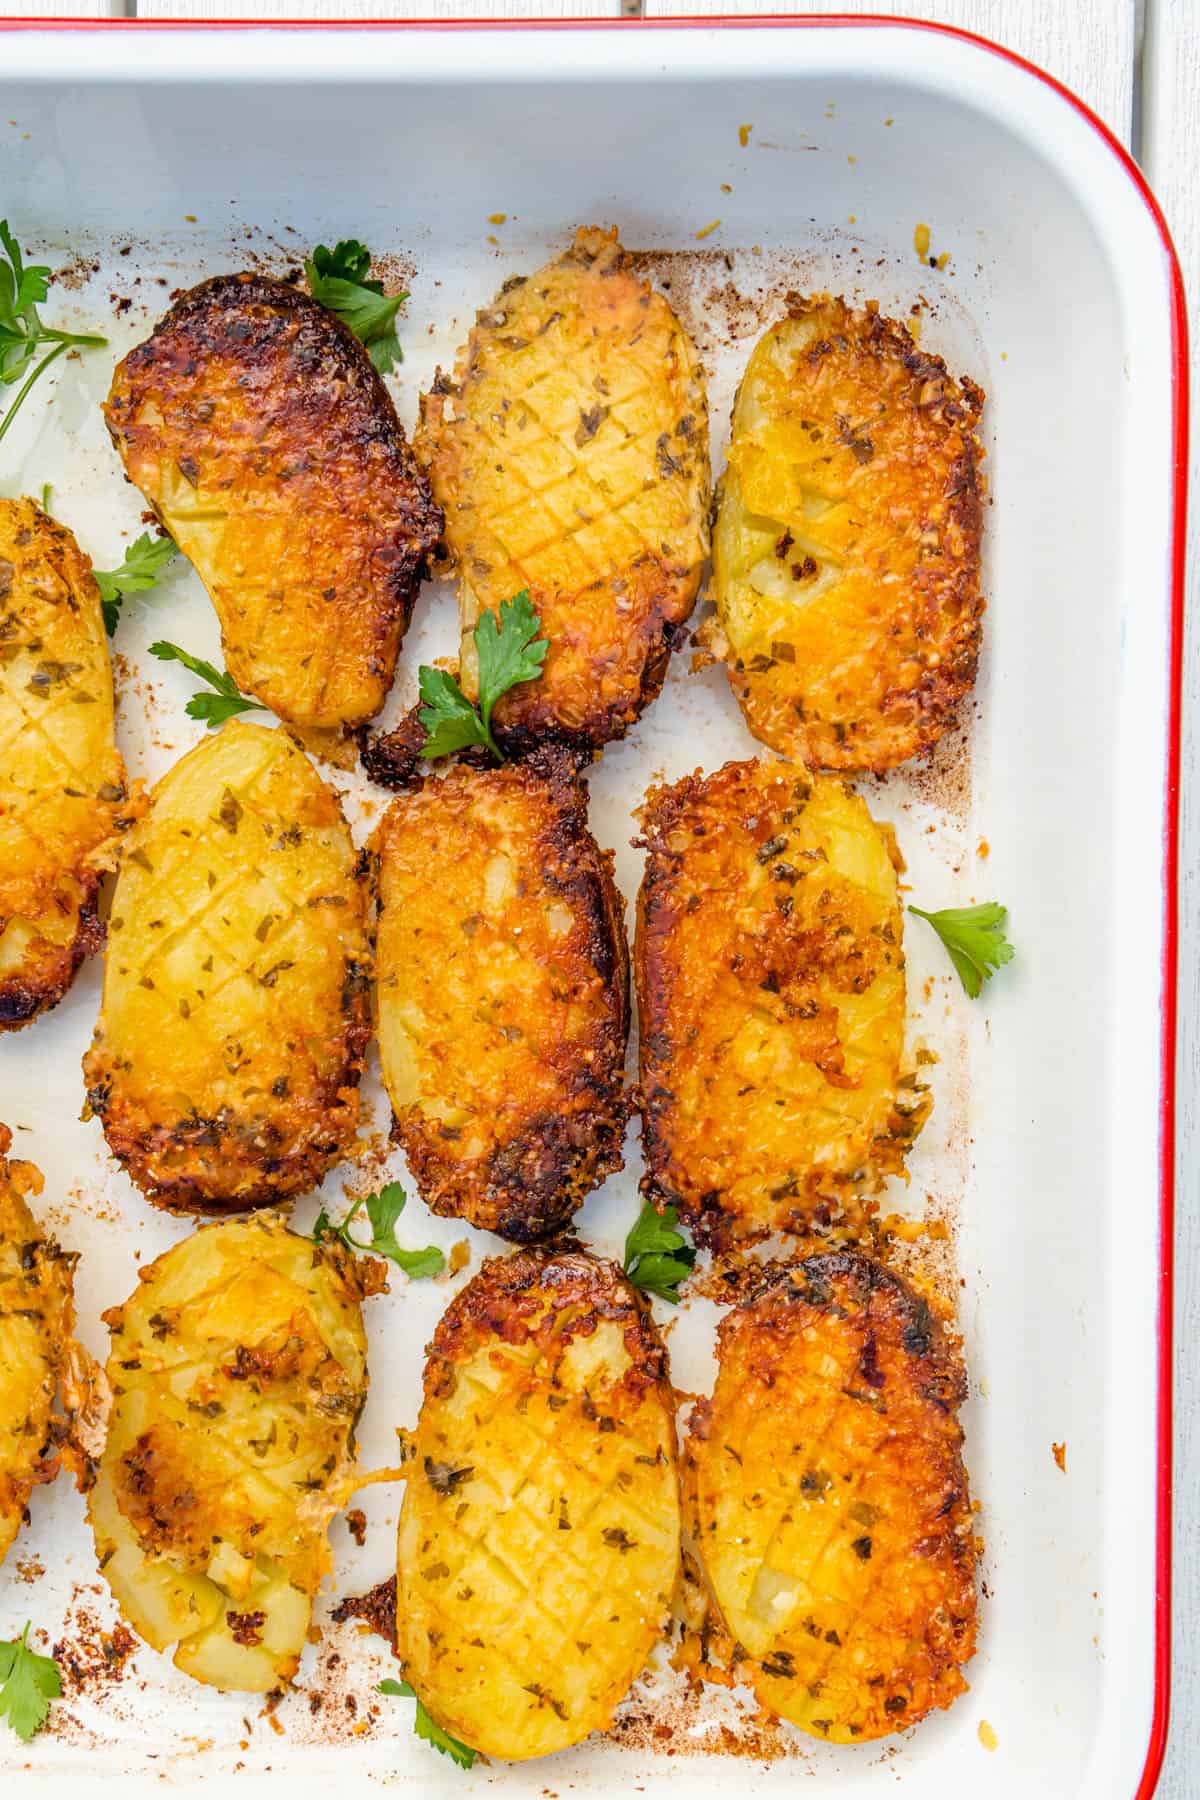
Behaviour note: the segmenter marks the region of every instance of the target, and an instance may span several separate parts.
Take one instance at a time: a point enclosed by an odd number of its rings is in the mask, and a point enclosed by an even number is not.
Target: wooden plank
[[[1200,1105],[1200,531],[1200,433],[1194,420],[1200,377],[1195,310],[1200,301],[1200,175],[1195,152],[1196,121],[1200,114],[1200,47],[1195,0],[1148,0],[1143,60],[1141,143],[1143,162],[1172,228],[1192,308],[1193,429],[1190,469],[1189,593],[1185,634],[1181,888],[1179,1100],[1177,1166],[1176,1421],[1173,1722],[1159,1800],[1195,1800],[1200,1764],[1200,1535],[1200,1355]]]
[[[317,20],[343,20],[424,18],[437,19],[465,17],[486,19],[621,16],[623,0],[540,0],[536,5],[527,0],[135,0],[138,18],[181,19],[263,19],[299,18]]]
[[[1045,68],[1080,95],[1127,142],[1132,121],[1136,36],[1136,0],[1070,0],[1069,4],[1047,5],[1044,0],[835,0],[824,6],[787,3],[755,4],[753,0],[643,0],[646,16],[726,14],[837,12],[916,16],[968,29],[1002,43]]]

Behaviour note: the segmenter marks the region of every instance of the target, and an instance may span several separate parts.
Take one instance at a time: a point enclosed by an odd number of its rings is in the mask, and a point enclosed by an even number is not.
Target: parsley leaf
[[[967,994],[973,998],[978,997],[983,985],[1000,966],[1011,961],[1015,954],[1014,946],[1006,939],[1007,909],[996,901],[968,907],[947,909],[930,913],[911,905],[907,910],[929,922],[946,948]]]
[[[434,1245],[417,1250],[407,1250],[400,1246],[395,1235],[395,1223],[406,1206],[406,1196],[399,1182],[390,1182],[378,1192],[359,1197],[340,1224],[335,1225],[325,1207],[320,1210],[312,1235],[313,1241],[319,1243],[331,1237],[337,1239],[352,1252],[358,1251],[384,1256],[414,1280],[439,1274],[445,1266],[443,1252]],[[364,1207],[372,1229],[371,1240],[363,1241],[351,1234],[350,1225]]]
[[[0,220],[0,383],[10,385],[27,376],[0,421],[1,440],[38,377],[71,346],[100,347],[108,341],[100,335],[70,333],[43,326],[38,313],[38,305],[47,299],[50,270],[46,265],[25,266],[20,249],[5,220]],[[41,349],[48,345],[52,348],[25,376]]]
[[[478,1753],[445,1731],[432,1719],[409,1682],[386,1679],[379,1683],[378,1691],[387,1695],[416,1698],[414,1730],[416,1736],[428,1742],[441,1753],[449,1757],[464,1770],[472,1767]]]
[[[0,1643],[0,1717],[5,1719],[23,1742],[28,1742],[45,1722],[51,1700],[59,1697],[62,1691],[59,1671],[53,1658],[40,1655],[28,1647],[29,1621],[19,1639]]]
[[[523,590],[500,605],[499,617],[489,610],[482,614],[473,631],[478,663],[479,709],[466,698],[456,677],[423,664],[419,671],[421,706],[418,717],[428,736],[420,754],[435,758],[474,744],[485,745],[499,761],[505,760],[491,732],[492,711],[499,698],[514,686],[540,677],[549,643],[539,636],[540,620],[531,603],[528,590]]]
[[[647,1200],[627,1237],[624,1258],[625,1273],[633,1285],[676,1305],[679,1299],[678,1287],[694,1266],[696,1253],[677,1226],[677,1208],[668,1205],[661,1214]]]
[[[387,373],[404,358],[394,325],[397,310],[409,296],[407,290],[387,298],[381,281],[366,279],[372,258],[369,250],[357,240],[341,240],[332,251],[319,244],[304,266],[311,296],[337,315],[368,350],[372,362],[380,373]]]
[[[179,662],[217,691],[212,694],[198,692],[188,701],[185,710],[189,717],[206,721],[209,729],[215,729],[233,715],[252,710],[268,710],[258,703],[243,696],[231,677],[203,659],[197,658],[170,642],[160,640],[150,645],[150,653],[160,660]]]
[[[148,533],[142,533],[126,550],[121,564],[112,571],[94,571],[94,577],[101,593],[103,617],[108,635],[114,636],[124,598],[131,593],[147,591],[156,585],[164,568],[176,554],[176,545],[170,537],[152,539]]]

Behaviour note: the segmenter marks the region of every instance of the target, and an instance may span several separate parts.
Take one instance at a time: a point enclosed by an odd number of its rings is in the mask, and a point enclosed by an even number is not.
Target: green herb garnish
[[[633,1285],[674,1304],[679,1302],[678,1287],[694,1266],[696,1253],[677,1226],[677,1208],[668,1205],[661,1214],[647,1201],[625,1240],[624,1271]]]
[[[150,653],[162,661],[177,661],[215,689],[215,693],[196,693],[184,708],[188,716],[206,722],[209,729],[215,729],[232,716],[246,711],[267,709],[242,694],[230,676],[203,659],[197,658],[170,642],[160,640],[150,645]]]
[[[409,1682],[388,1678],[379,1683],[378,1692],[397,1697],[410,1697],[416,1700],[414,1731],[417,1737],[428,1742],[441,1753],[448,1756],[464,1770],[472,1767],[478,1753],[442,1729],[431,1717]]]
[[[365,346],[377,371],[387,373],[404,358],[393,322],[400,306],[409,296],[407,291],[385,297],[382,282],[366,278],[371,262],[371,252],[359,240],[340,240],[332,251],[319,244],[304,264],[311,297],[336,314]]]
[[[5,220],[0,222],[0,384],[10,385],[22,379],[44,345],[52,347],[35,365],[0,420],[1,440],[38,377],[70,347],[101,347],[108,341],[101,335],[68,333],[42,325],[36,308],[48,298],[49,266],[25,266],[19,247]]]
[[[929,922],[945,946],[964,987],[970,998],[978,997],[984,984],[999,967],[1013,960],[1016,951],[1005,935],[1007,909],[996,901],[968,907],[929,912],[910,905],[907,910]]]
[[[121,564],[112,571],[94,571],[94,577],[100,590],[105,628],[111,638],[115,633],[123,601],[128,594],[147,591],[157,584],[166,566],[175,556],[177,547],[170,537],[152,538],[144,532],[126,550]]]
[[[335,1225],[326,1209],[321,1208],[311,1236],[316,1244],[334,1237],[352,1252],[365,1252],[385,1257],[414,1279],[433,1276],[442,1272],[446,1262],[442,1252],[436,1245],[417,1250],[404,1250],[396,1239],[394,1227],[406,1204],[406,1196],[400,1183],[385,1184],[379,1192],[360,1196],[340,1224]],[[372,1229],[371,1240],[363,1241],[353,1235],[349,1229],[353,1220],[364,1207]]]
[[[499,761],[505,760],[491,733],[491,716],[495,704],[511,687],[540,677],[549,641],[538,636],[541,622],[531,603],[527,589],[500,604],[499,617],[489,610],[482,614],[473,631],[478,663],[479,706],[468,700],[455,676],[422,664],[419,670],[420,698],[419,720],[428,735],[420,755],[433,758],[473,745],[485,745]]]
[[[5,1719],[23,1742],[28,1742],[45,1722],[51,1700],[59,1697],[62,1691],[60,1673],[53,1658],[40,1655],[28,1647],[29,1621],[19,1639],[0,1643],[0,1717]]]

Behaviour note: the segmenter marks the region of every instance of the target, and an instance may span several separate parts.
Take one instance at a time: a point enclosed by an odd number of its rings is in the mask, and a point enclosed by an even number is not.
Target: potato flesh
[[[559,1227],[595,1184],[620,1165],[625,1118],[624,1060],[628,1002],[624,935],[610,867],[588,832],[584,789],[563,761],[544,774],[521,764],[484,772],[460,767],[393,803],[379,831],[378,1020],[384,1080],[395,1112],[396,1129],[423,1198],[432,1208],[525,1242]]]
[[[655,1188],[714,1242],[823,1223],[902,1167],[905,1150],[925,1116],[922,1097],[901,1088],[905,1024],[903,933],[892,835],[872,819],[863,801],[833,778],[810,779],[783,764],[752,761],[651,791],[641,817],[650,851],[638,905],[637,972],[647,1159]]]
[[[302,1191],[315,1184],[354,1139],[358,1081],[366,1035],[370,961],[358,859],[335,796],[286,734],[234,719],[175,764],[154,790],[148,814],[127,840],[113,903],[100,1021],[84,1066],[91,1105],[102,1118],[110,1147],[150,1197],[185,1208],[248,1206]]]
[[[984,396],[970,381],[953,382],[942,363],[917,351],[904,327],[823,296],[804,303],[762,337],[752,355],[735,404],[728,468],[722,482],[713,549],[713,590],[718,620],[702,634],[725,660],[750,730],[772,749],[816,768],[882,771],[935,744],[974,679],[981,635],[979,418]]]
[[[930,1309],[896,1278],[863,1256],[818,1256],[794,1265],[755,1300],[729,1314],[721,1326],[715,1395],[696,1409],[687,1451],[687,1482],[696,1542],[724,1622],[749,1659],[739,1667],[765,1705],[814,1736],[841,1744],[878,1737],[912,1724],[966,1690],[960,1667],[974,1654],[975,1609],[973,1524],[956,1409],[966,1390],[961,1365]]]
[[[479,316],[450,381],[442,377],[423,401],[415,448],[429,468],[435,496],[446,512],[445,540],[458,568],[464,681],[473,693],[476,676],[473,629],[481,613],[527,588],[550,646],[540,680],[513,689],[496,708],[494,727],[515,746],[551,737],[590,747],[621,736],[661,687],[675,631],[692,611],[706,555],[709,484],[707,410],[702,374],[693,346],[667,303],[629,269],[615,233],[583,228],[565,255],[502,294]]]
[[[606,1727],[665,1623],[679,1564],[679,1515],[672,1406],[659,1342],[617,1270],[583,1254],[526,1251],[504,1263],[490,1263],[455,1302],[430,1348],[425,1394],[401,1517],[398,1547],[398,1647],[407,1676],[436,1720],[460,1739],[494,1757],[519,1760],[551,1753]]]
[[[135,1295],[106,1317],[113,1332],[107,1373],[114,1395],[107,1440],[89,1507],[100,1565],[126,1618],[159,1651],[176,1644],[175,1663],[196,1679],[221,1688],[268,1691],[294,1675],[309,1625],[312,1599],[329,1564],[326,1525],[338,1502],[331,1494],[349,1466],[354,1424],[366,1394],[366,1349],[357,1277],[351,1260],[289,1233],[277,1216],[203,1227],[142,1271]]]
[[[114,742],[112,676],[98,588],[72,534],[27,499],[0,500],[0,1030],[19,1027],[62,998],[83,956],[101,941],[93,906],[106,851],[111,849],[126,793],[124,768]]]

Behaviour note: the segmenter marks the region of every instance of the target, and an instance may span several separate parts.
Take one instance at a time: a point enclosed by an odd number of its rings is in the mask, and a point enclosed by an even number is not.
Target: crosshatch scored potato
[[[357,725],[376,714],[387,695],[427,555],[441,533],[441,517],[399,424],[390,396],[361,344],[331,312],[282,280],[238,273],[204,282],[180,298],[156,329],[116,369],[104,416],[125,468],[204,581],[220,620],[226,666],[238,685],[296,726],[319,732]]]
[[[663,1347],[645,1304],[614,1265],[570,1248],[524,1251],[487,1263],[446,1311],[428,1351],[420,1420],[413,1444],[398,1538],[398,1649],[406,1674],[436,1722],[487,1755],[516,1760],[548,1754],[607,1726],[666,1623],[681,1556],[673,1401]]]
[[[179,1210],[236,1210],[306,1192],[350,1149],[358,1121],[358,1089],[369,1030],[370,959],[364,885],[357,856],[335,795],[286,733],[233,719],[176,763],[155,787],[147,815],[127,839],[112,907],[101,1014],[84,1066],[90,1110],[101,1118],[109,1148],[151,1200]]]
[[[661,689],[670,654],[694,605],[708,546],[709,467],[707,409],[702,373],[694,348],[667,302],[633,273],[615,233],[585,227],[562,256],[526,279],[514,278],[478,317],[451,378],[440,374],[423,402],[414,447],[430,469],[435,497],[445,510],[445,540],[458,572],[464,684],[473,695],[476,676],[473,630],[480,614],[527,588],[550,646],[541,680],[514,688],[497,705],[493,721],[499,738],[518,751],[546,737],[588,748],[621,736]]]
[[[125,769],[114,742],[112,676],[100,598],[88,561],[69,532],[28,499],[0,500],[0,1031],[18,1028],[61,1000],[83,958],[103,942],[94,907],[102,873],[116,855],[116,835],[129,820]]]
[[[104,1315],[113,1337],[106,1374],[113,1393],[107,1440],[88,1506],[100,1565],[126,1619],[155,1650],[177,1645],[173,1662],[186,1674],[219,1688],[266,1692],[291,1679],[306,1641],[313,1597],[331,1561],[325,1532],[350,1483],[355,1424],[367,1394],[366,1341],[360,1302],[383,1285],[383,1264],[290,1233],[278,1215],[202,1227],[140,1271],[134,1295]]]
[[[71,1342],[74,1322],[73,1273],[75,1259],[38,1228],[25,1196],[41,1192],[41,1174],[31,1163],[6,1159],[12,1141],[9,1127],[0,1124],[0,1563],[17,1537],[33,1487],[56,1476],[63,1421],[56,1415],[55,1402]]]
[[[840,1743],[877,1738],[912,1724],[966,1691],[961,1669],[975,1652],[975,1538],[957,1411],[967,1389],[959,1354],[933,1310],[896,1275],[862,1254],[839,1252],[769,1269],[759,1295],[726,1315],[719,1329],[716,1391],[693,1411],[685,1465],[689,1520],[722,1620],[747,1657],[737,1668],[766,1706],[813,1736]]]
[[[713,546],[715,618],[700,634],[724,660],[750,730],[773,750],[817,768],[883,771],[934,745],[975,680],[984,611],[979,589],[981,518],[978,424],[985,396],[967,377],[955,382],[941,360],[918,350],[905,326],[825,296],[793,301],[790,315],[767,331],[753,352],[738,394]]]
[[[588,829],[586,791],[568,754],[544,750],[530,763],[480,770],[459,765],[392,803],[373,841],[379,864],[378,1017],[384,1079],[394,1108],[396,1132],[422,1196],[435,1212],[468,1219],[518,1242],[543,1237],[563,1225],[591,1189],[622,1164],[622,1140],[628,1109],[623,1077],[628,1015],[628,971],[621,903],[613,882],[611,854],[600,852]]]
[[[905,974],[895,838],[842,783],[772,761],[751,761],[651,790],[640,815],[648,854],[638,904],[636,967],[641,1027],[641,1077],[648,1190],[657,1200],[677,1204],[703,1240],[718,1245],[779,1230],[803,1231],[853,1212],[856,1196],[903,1169],[905,1152],[927,1113],[927,1094],[902,1073],[905,1024]]]

